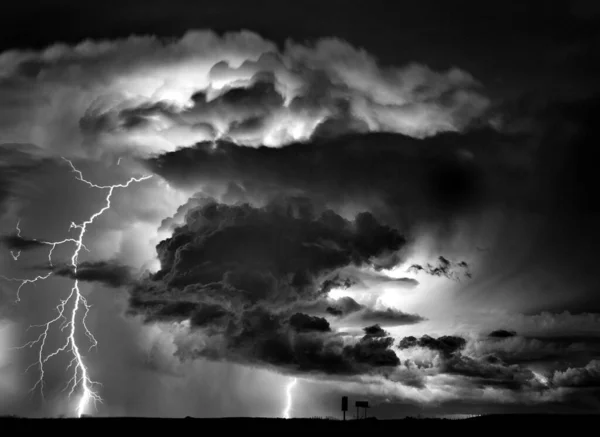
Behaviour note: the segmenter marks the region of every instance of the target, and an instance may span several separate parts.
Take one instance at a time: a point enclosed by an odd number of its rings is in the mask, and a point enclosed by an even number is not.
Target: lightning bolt
[[[48,255],[48,262],[50,267],[53,267],[52,256],[54,251],[57,246],[70,242],[78,245],[80,244],[82,248],[88,252],[90,252],[88,248],[83,243],[81,238],[79,239],[67,238],[63,240],[55,242],[50,242],[42,240],[30,239],[41,244],[51,246]],[[30,283],[34,283],[39,280],[43,280],[48,278],[52,275],[52,271],[46,275],[42,276],[38,276],[32,279],[24,279],[8,278],[2,274],[0,277],[8,281],[12,281],[21,282],[17,290],[15,303],[20,303],[20,292],[23,286]],[[16,255],[11,251],[11,255],[16,262],[19,258],[21,252],[20,249]],[[19,220],[16,228],[18,232],[16,236],[21,237],[20,220]],[[76,226],[72,223],[69,230]]]
[[[534,378],[535,379],[542,384],[546,386],[548,386],[549,385],[549,381],[547,377],[537,372],[533,371],[532,371]]]
[[[10,251],[11,256],[15,262],[16,261],[20,258],[21,253],[20,249],[16,254],[12,251]],[[17,231],[17,236],[20,237],[21,237],[20,220],[17,223],[16,227]]]
[[[293,401],[292,395],[292,391],[297,382],[297,378],[293,378],[288,384],[286,387],[286,406],[282,414],[285,419],[289,419]]]
[[[81,326],[91,345],[88,351],[97,346],[97,341],[88,328],[86,322],[91,307],[80,291],[77,277],[78,259],[82,249],[89,251],[84,245],[83,240],[88,227],[100,216],[111,207],[111,199],[115,188],[128,188],[134,181],[138,183],[151,178],[151,175],[138,178],[130,178],[125,184],[105,185],[98,185],[84,179],[82,172],[77,169],[70,160],[62,158],[69,164],[77,179],[93,188],[104,190],[108,190],[105,199],[105,206],[80,224],[72,222],[69,227],[69,231],[74,229],[79,231],[76,238],[68,238],[58,242],[36,241],[51,246],[48,256],[50,266],[52,266],[52,253],[59,244],[74,243],[74,250],[71,257],[71,264],[75,277],[73,286],[67,298],[60,301],[56,308],[56,317],[43,324],[30,326],[27,330],[38,327],[42,331],[37,338],[15,348],[18,349],[31,348],[38,345],[38,359],[24,371],[28,372],[32,367],[38,367],[40,376],[35,385],[31,388],[30,392],[34,392],[39,387],[43,399],[44,395],[44,364],[52,358],[62,353],[70,353],[72,358],[66,370],[72,369],[72,376],[67,383],[63,391],[69,390],[68,394],[70,398],[79,387],[81,391],[81,397],[77,405],[76,412],[78,418],[82,416],[90,403],[102,402],[100,395],[96,392],[95,387],[101,384],[91,379],[76,339],[78,315],[82,311]],[[62,346],[51,352],[45,352],[47,338],[51,328],[61,320],[59,328],[61,332],[68,331],[66,338]],[[20,302],[20,290],[27,284],[35,284],[50,277],[53,272],[30,279],[21,279],[1,277],[7,280],[20,282],[17,292],[16,302]],[[18,237],[20,234],[19,221],[17,225]],[[13,255],[13,259],[18,259],[20,252],[17,256]]]

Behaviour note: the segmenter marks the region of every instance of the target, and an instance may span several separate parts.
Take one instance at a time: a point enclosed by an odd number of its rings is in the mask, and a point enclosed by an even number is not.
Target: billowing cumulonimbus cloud
[[[303,309],[323,300],[329,288],[322,283],[347,266],[372,266],[378,257],[400,249],[405,243],[404,237],[395,230],[380,223],[369,213],[359,213],[352,222],[329,210],[315,206],[309,199],[288,197],[273,201],[261,208],[247,204],[227,205],[213,201],[186,211],[185,224],[174,229],[173,235],[156,246],[162,268],[146,280],[138,283],[132,291],[130,312],[142,314],[147,321],[174,321],[187,323],[203,339],[203,346],[181,351],[182,356],[220,357],[236,361],[281,367],[293,371],[317,371],[329,373],[352,374],[375,371],[380,368],[399,365],[399,361],[391,347],[394,339],[382,335],[374,336],[369,327],[364,337],[357,339],[332,332],[323,307],[321,315],[307,314]],[[405,323],[415,323],[421,319],[417,316],[391,312],[384,317],[403,316]],[[358,305],[357,313],[369,314],[364,306]]]
[[[476,80],[468,73],[457,68],[436,72],[423,65],[383,66],[368,52],[335,38],[322,39],[306,46],[289,40],[281,50],[273,43],[249,31],[219,35],[211,31],[190,31],[181,38],[166,40],[150,36],[139,36],[111,41],[85,41],[73,46],[57,44],[40,51],[16,50],[0,53],[0,143],[12,142],[29,143],[63,154],[94,156],[129,153],[142,154],[169,151],[198,142],[226,138],[238,144],[278,146],[312,137],[318,130],[329,135],[357,131],[396,132],[418,137],[430,136],[440,132],[462,130],[484,113],[490,104]]]

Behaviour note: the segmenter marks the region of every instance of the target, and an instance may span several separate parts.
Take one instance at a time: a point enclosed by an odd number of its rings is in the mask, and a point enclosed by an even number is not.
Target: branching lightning
[[[286,406],[284,410],[283,411],[283,416],[285,419],[289,419],[293,402],[292,393],[293,389],[297,382],[297,378],[293,378],[290,383],[286,386]]]
[[[38,367],[40,376],[36,383],[29,391],[34,392],[39,386],[42,397],[44,396],[44,364],[52,358],[62,353],[71,354],[72,358],[66,369],[73,372],[63,391],[68,390],[69,398],[79,389],[81,393],[81,397],[77,405],[76,413],[79,418],[84,414],[90,402],[103,402],[95,387],[101,384],[91,380],[78,344],[76,339],[78,315],[82,311],[81,322],[81,327],[91,344],[89,350],[97,346],[97,341],[88,328],[86,322],[90,306],[80,290],[77,275],[79,255],[82,249],[89,251],[82,242],[88,227],[100,216],[111,207],[111,198],[115,188],[125,188],[135,182],[140,182],[153,177],[149,176],[129,179],[125,184],[105,185],[97,185],[85,179],[80,171],[73,164],[70,160],[62,158],[69,164],[77,179],[96,189],[108,190],[105,200],[105,206],[91,216],[85,221],[79,224],[72,222],[68,231],[75,229],[79,231],[76,238],[69,238],[56,242],[51,242],[35,240],[39,243],[51,246],[48,256],[49,263],[52,268],[52,253],[59,244],[74,243],[74,250],[71,257],[71,265],[75,277],[73,286],[69,295],[56,306],[57,315],[51,320],[41,325],[31,325],[28,329],[36,328],[42,330],[38,337],[14,349],[38,347],[37,361],[31,364],[24,372],[28,371],[33,367]],[[62,334],[66,329],[68,333],[62,346],[51,352],[45,352],[46,343],[50,330],[60,320],[59,330]],[[47,279],[52,275],[52,271],[47,274],[38,276],[32,279],[21,279],[1,277],[7,280],[20,282],[17,292],[16,302],[20,302],[20,293],[23,286]],[[17,236],[21,237],[20,221],[17,225]],[[17,260],[20,255],[20,250],[16,255],[11,252],[13,259]]]

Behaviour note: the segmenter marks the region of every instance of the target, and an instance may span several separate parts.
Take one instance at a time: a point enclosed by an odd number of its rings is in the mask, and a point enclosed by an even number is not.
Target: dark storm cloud
[[[390,224],[411,236],[409,225],[440,225],[441,232],[453,233],[453,219],[464,219],[464,213],[489,213],[488,206],[540,213],[552,222],[526,260],[517,260],[520,269],[565,273],[564,300],[553,303],[561,308],[571,299],[569,282],[594,269],[597,217],[586,213],[594,210],[594,148],[578,147],[564,160],[577,172],[556,172],[554,152],[546,162],[547,146],[484,130],[411,143],[397,135],[399,151],[384,151],[385,136],[368,135],[377,130],[426,137],[445,131],[463,131],[487,116],[489,82],[502,87],[524,72],[531,75],[527,85],[547,82],[557,88],[581,86],[569,73],[591,62],[594,44],[581,45],[581,36],[593,30],[589,23],[574,22],[564,7],[504,3],[491,20],[481,6],[404,4],[399,15],[381,2],[340,6],[339,1],[319,6],[318,18],[304,30],[302,17],[315,15],[315,5],[268,2],[263,8],[226,1],[198,13],[204,7],[176,2],[167,7],[151,2],[124,2],[112,9],[95,6],[52,7],[40,14],[15,14],[22,6],[8,6],[9,25],[0,27],[0,33],[11,35],[11,24],[19,29],[18,41],[40,41],[59,32],[61,41],[120,34],[123,40],[88,40],[77,45],[57,44],[43,51],[26,50],[0,54],[0,140],[31,141],[54,153],[92,156],[135,153],[145,156],[220,138],[213,153],[227,155],[206,164],[191,161],[188,168],[172,168],[168,178],[173,185],[191,180],[190,167],[206,173],[206,184],[227,186],[232,201],[296,192],[334,204],[372,211],[380,224]],[[330,321],[399,324],[419,322],[422,318],[396,310],[367,308],[355,302],[337,303],[322,298],[328,288],[343,288],[346,284],[321,282],[324,271],[340,269],[337,265],[292,272],[276,263],[250,271],[238,268],[252,258],[247,254],[229,259],[213,248],[223,243],[223,252],[244,252],[245,232],[237,246],[228,239],[213,241],[222,228],[215,225],[211,234],[193,231],[189,242],[161,248],[161,258],[173,255],[172,270],[147,282],[147,287],[132,299],[134,311],[144,312],[148,320],[169,322],[189,320],[192,332],[209,332],[205,355],[333,373],[356,373],[397,366],[391,338],[381,329],[365,328],[365,336],[357,341],[320,329],[294,329],[292,318],[303,311],[302,305],[320,298],[327,305],[317,314],[307,312],[296,325],[322,328]],[[453,344],[433,338],[426,347],[441,354],[448,374],[515,389],[527,375],[498,352],[501,347],[517,361],[554,348],[516,336],[485,339],[497,352],[471,357],[462,348],[447,355]],[[282,43],[291,35],[306,43],[275,44],[250,33],[189,32],[182,38],[171,37],[203,22],[220,30],[251,26]],[[234,145],[277,147],[292,144],[285,160],[246,156],[232,159]],[[550,305],[551,297],[531,298],[532,281],[525,287],[505,285],[520,295],[498,298],[518,305],[528,300]],[[175,230],[186,214],[211,201],[192,201],[164,223],[163,230]],[[473,267],[486,284],[478,283],[477,292],[490,308],[496,305],[486,298],[501,287]],[[449,253],[439,265],[421,266],[426,273],[453,278]],[[577,364],[564,386],[583,386],[591,370]],[[471,75],[451,65],[467,65],[490,78],[485,91]],[[505,268],[504,257],[492,251],[489,264],[515,278],[521,272]],[[394,266],[402,256],[364,262],[374,268]],[[505,132],[522,132],[523,119],[519,114],[514,125],[497,122]],[[50,29],[38,17],[55,24],[54,13],[62,24],[48,32],[22,32],[26,29]],[[156,30],[170,38],[130,37],[134,25],[136,36]],[[350,134],[350,146],[335,148],[335,138]],[[508,251],[508,259],[527,252],[520,247]],[[415,59],[436,66],[437,71],[418,64],[404,63]],[[318,39],[325,34],[337,35],[354,43],[354,47],[339,38]],[[415,286],[417,281],[406,279],[392,285]],[[364,277],[352,278],[354,285],[370,284]],[[590,242],[586,249],[577,243],[578,234]],[[535,240],[526,228],[520,242]],[[4,184],[0,156],[0,205]],[[578,16],[587,15],[589,8],[574,7]],[[548,208],[549,197],[556,196],[557,209]],[[574,220],[564,220],[574,209],[581,212]],[[469,233],[478,230],[477,221],[468,223]],[[485,333],[500,326],[519,326],[500,323],[487,327]],[[568,30],[557,38],[549,29]],[[539,191],[551,181],[547,196]],[[372,284],[389,279],[368,277]],[[206,252],[197,266],[198,250]],[[176,231],[173,240],[188,237]],[[103,276],[91,270],[90,280]],[[536,183],[529,184],[532,166]],[[543,259],[555,259],[551,269]],[[256,253],[252,240],[247,252]],[[375,56],[388,53],[382,63]],[[14,22],[21,15],[26,25]],[[276,254],[286,259],[287,249]],[[514,228],[522,229],[518,216]]]
[[[379,309],[373,308],[360,304],[350,297],[346,296],[338,299],[322,298],[315,301],[305,302],[298,303],[298,308],[311,313],[324,316],[332,316],[339,319],[340,322],[349,323],[355,325],[363,325],[366,323],[372,323],[384,326],[397,326],[414,324],[426,320],[417,314],[406,313],[396,309],[391,308]]]
[[[385,326],[394,326],[414,324],[425,320],[426,319],[416,314],[411,314],[390,308],[380,310],[369,308],[364,308],[364,309],[354,313],[347,318],[353,320],[359,320],[366,323],[376,323]]]
[[[456,336],[442,336],[438,338],[434,338],[425,334],[424,336],[417,338],[413,336],[404,337],[398,344],[398,349],[404,349],[416,347],[421,347],[431,349],[441,353],[445,356],[449,356],[464,348],[467,342],[464,338]]]
[[[77,272],[75,273],[72,266],[64,266],[53,270],[54,274],[82,281],[93,282],[98,282],[113,287],[120,287],[131,283],[133,279],[131,269],[128,267],[118,263],[110,261],[86,262],[84,261],[77,264]]]
[[[382,194],[389,191],[390,197],[403,195],[409,200],[423,195],[442,206],[449,198],[465,202],[476,201],[480,174],[471,160],[464,160],[457,153],[461,147],[473,147],[477,138],[450,134],[436,137],[422,141],[399,135],[381,134],[363,134],[316,140],[306,144],[294,144],[281,149],[261,148],[243,148],[227,142],[202,143],[148,160],[151,169],[173,183],[183,186],[192,186],[205,181],[222,182],[236,181],[250,187],[257,185],[264,189],[279,183],[281,191],[297,189],[315,193],[322,189],[325,194]],[[403,186],[412,180],[415,184],[409,187]],[[364,160],[365,156],[370,158],[367,166]],[[493,140],[493,135],[486,140]]]
[[[305,314],[299,313],[295,313],[290,317],[289,322],[290,326],[299,332],[304,331],[317,331],[326,332],[331,330],[329,324],[327,320],[323,318],[311,316]]]
[[[41,247],[46,245],[39,241],[34,239],[30,239],[16,235],[9,235],[0,237],[0,243],[10,250],[28,250],[35,249]]]
[[[398,361],[390,347],[394,341],[391,337],[374,337],[368,333],[358,341],[345,339],[331,332],[329,322],[322,317],[305,313],[302,308],[310,308],[312,302],[321,300],[329,288],[321,283],[328,277],[333,278],[329,283],[339,283],[335,271],[348,266],[371,266],[378,257],[400,249],[406,242],[396,230],[381,224],[370,213],[359,213],[353,221],[348,221],[330,210],[319,207],[304,197],[279,198],[260,209],[247,204],[229,205],[210,202],[187,211],[184,225],[175,228],[172,236],[157,246],[161,267],[152,277],[134,287],[130,307],[130,312],[143,314],[148,321],[190,321],[191,329],[199,329],[207,338],[205,347],[200,350],[180,350],[181,356],[225,357],[236,361],[287,367],[291,370],[349,374],[367,372],[371,369],[397,365]],[[420,317],[397,312],[371,312],[362,305],[345,300],[344,310],[403,323],[415,323]],[[324,300],[321,313],[326,313]]]
[[[319,138],[307,143],[292,144],[282,149],[260,148],[241,148],[227,142],[205,143],[158,156],[148,161],[149,168],[177,186],[193,187],[204,184],[228,184],[233,182],[245,188],[247,194],[260,193],[264,196],[281,192],[301,192],[310,197],[321,198],[333,204],[353,201],[368,205],[388,221],[410,232],[410,225],[437,225],[437,241],[440,245],[453,219],[498,208],[507,215],[494,225],[502,232],[502,224],[513,239],[505,238],[507,247],[500,243],[494,254],[477,252],[477,258],[490,259],[479,279],[519,260],[521,269],[530,264],[534,270],[555,276],[563,270],[583,272],[575,282],[589,281],[593,270],[586,267],[592,258],[592,244],[581,241],[586,234],[589,241],[599,241],[590,213],[596,214],[599,206],[593,168],[597,152],[593,122],[598,113],[598,99],[591,98],[585,101],[566,103],[545,101],[528,116],[534,127],[511,134],[485,129],[478,129],[460,134],[447,133],[421,140],[390,134],[355,134],[332,138]],[[471,273],[467,265],[444,257],[436,264],[420,267],[431,274],[454,277],[468,277]],[[522,238],[519,233],[533,236],[529,249],[510,254],[508,243]],[[559,264],[573,239],[585,250],[572,254],[582,262]],[[560,233],[559,229],[571,229],[570,234]]]
[[[413,365],[423,369],[429,369],[437,374],[458,376],[465,379],[457,385],[465,383],[481,387],[492,387],[514,391],[530,390],[541,391],[565,387],[596,387],[600,381],[596,356],[599,352],[597,337],[592,336],[555,338],[528,338],[517,336],[492,337],[488,335],[477,338],[466,339],[456,336],[443,336],[436,338],[426,335],[419,338],[413,336],[405,337],[398,342],[398,348],[402,351],[399,358],[409,366]],[[437,352],[436,358],[422,353],[421,347]]]
[[[426,335],[419,338],[413,336],[405,337],[398,344],[399,349],[408,351],[417,347],[429,349],[438,352],[440,361],[436,362],[423,363],[421,359],[409,358],[409,362],[414,360],[418,364],[435,368],[437,372],[441,374],[456,375],[467,378],[469,382],[482,387],[500,387],[515,390],[531,386],[534,380],[533,372],[520,364],[510,364],[505,362],[497,355],[493,349],[474,354],[470,343],[462,337],[456,336],[443,336],[436,338]]]
[[[365,335],[373,337],[384,337],[389,335],[388,332],[381,328],[379,325],[375,324],[376,325],[369,326],[364,328]]]
[[[516,336],[518,334],[514,331],[499,329],[501,330],[497,330],[490,332],[488,336],[492,338],[507,338]]]
[[[361,363],[365,363],[375,367],[386,366],[396,366],[400,364],[400,360],[393,351],[390,349],[394,342],[394,338],[385,336],[384,332],[378,331],[372,327],[364,328],[365,334],[352,348],[348,349],[352,354],[355,360]]]
[[[348,315],[357,312],[365,308],[360,304],[350,297],[346,296],[338,299],[331,299],[322,301],[317,303],[317,310],[319,310],[319,305],[321,308],[326,305],[325,311],[333,315],[341,315],[339,316]]]
[[[220,184],[224,186],[232,182],[244,187],[248,195],[257,197],[274,196],[279,193],[301,192],[311,198],[322,199],[332,204],[352,201],[367,205],[396,226],[406,229],[413,225],[422,225],[447,223],[464,212],[478,210],[506,198],[506,191],[517,193],[522,190],[523,181],[503,156],[505,147],[518,149],[518,144],[506,146],[504,135],[488,131],[479,131],[466,135],[446,134],[424,140],[418,140],[400,135],[380,134],[348,135],[334,138],[318,139],[308,143],[293,144],[281,149],[265,148],[243,148],[227,142],[203,143],[159,156],[148,161],[149,169],[176,185],[191,188],[205,184]],[[453,270],[443,269],[439,271],[449,273],[455,270],[467,274],[466,266],[453,266]],[[508,180],[498,183],[504,174]],[[382,261],[380,267],[391,267]],[[509,178],[508,172],[515,173]]]
[[[269,311],[262,307],[256,305],[240,314],[228,313],[223,324],[218,325],[207,323],[194,327],[203,329],[209,335],[203,347],[190,349],[183,346],[175,354],[183,359],[192,358],[199,356],[218,359],[225,358],[238,362],[274,366],[294,372],[320,372],[328,374],[353,375],[364,373],[374,373],[399,365],[399,360],[391,349],[394,340],[390,337],[377,337],[367,334],[356,341],[346,342],[339,336],[323,329],[296,329],[291,319]],[[195,311],[204,311],[205,305],[197,305]],[[186,311],[190,308],[179,308]]]
[[[474,359],[470,357],[458,354],[450,357],[444,361],[443,370],[446,373],[459,375],[469,377],[473,381],[482,386],[491,386],[504,387],[512,389],[519,389],[530,384],[534,377],[533,371],[517,365],[507,365],[495,357],[491,356],[481,359]]]
[[[474,357],[494,356],[506,363],[526,365],[535,364],[545,368],[554,368],[560,365],[580,366],[588,362],[600,353],[600,342],[597,336],[592,335],[573,337],[569,336],[555,337],[523,337],[515,335],[507,337],[485,337],[471,340],[466,347],[466,353]]]
[[[427,264],[424,266],[417,264],[413,264],[408,270],[417,273],[421,271],[433,276],[443,276],[449,279],[456,280],[460,280],[461,277],[471,278],[471,274],[469,271],[469,267],[467,263],[463,261],[457,263],[453,263],[444,257],[439,255],[437,265]]]
[[[255,300],[260,294],[270,292],[268,284],[287,276],[289,284],[301,289],[312,284],[313,278],[351,264],[358,266],[371,263],[373,258],[401,248],[405,243],[405,238],[395,230],[381,224],[369,213],[359,213],[353,222],[349,222],[330,210],[317,211],[307,198],[289,198],[273,202],[263,209],[253,207],[247,204],[232,206],[214,203],[189,211],[186,218],[187,224],[175,230],[172,237],[161,242],[157,247],[162,269],[153,277],[168,285],[181,288],[193,284],[209,284],[220,281],[231,287],[241,286],[251,300]]]

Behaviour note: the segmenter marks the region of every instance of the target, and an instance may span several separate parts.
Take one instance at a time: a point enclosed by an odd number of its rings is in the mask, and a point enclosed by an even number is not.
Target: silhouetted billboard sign
[[[368,401],[356,401],[355,406],[358,408],[369,408]]]
[[[342,399],[342,405],[341,410],[344,411],[348,411],[348,398],[347,396],[343,396]]]

